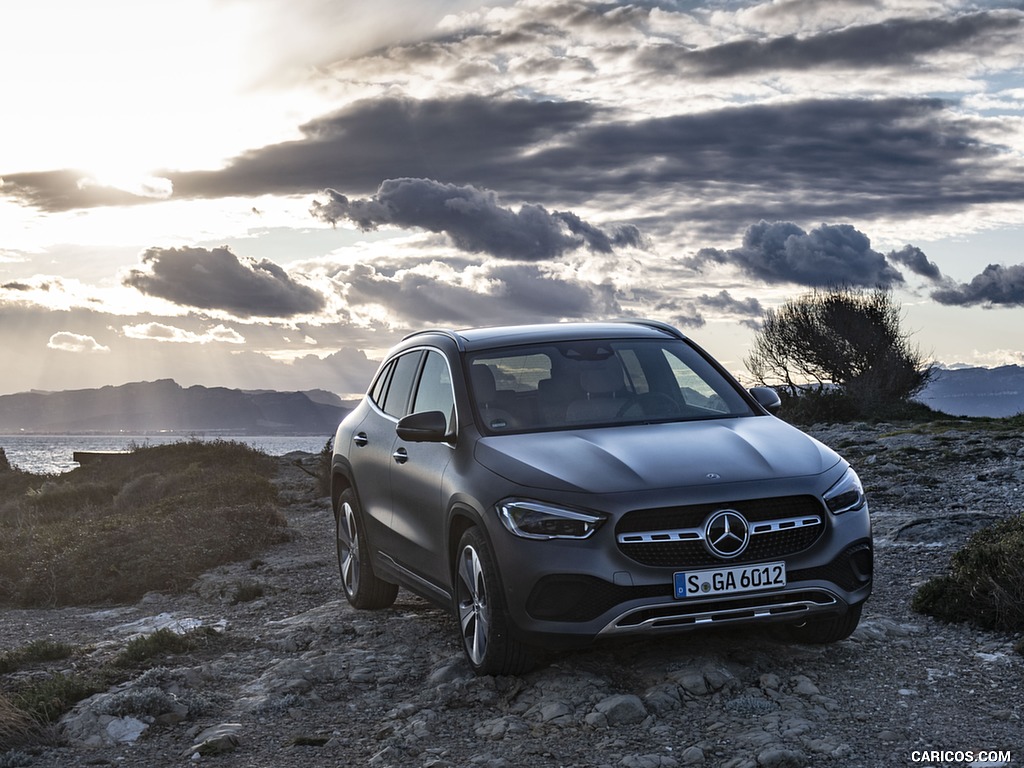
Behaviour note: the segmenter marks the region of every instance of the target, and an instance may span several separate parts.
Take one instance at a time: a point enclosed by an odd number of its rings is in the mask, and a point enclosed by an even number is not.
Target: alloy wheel
[[[463,642],[471,661],[476,665],[482,664],[486,655],[490,638],[490,614],[487,583],[479,555],[473,546],[467,545],[463,549],[459,559],[458,572],[458,611]]]

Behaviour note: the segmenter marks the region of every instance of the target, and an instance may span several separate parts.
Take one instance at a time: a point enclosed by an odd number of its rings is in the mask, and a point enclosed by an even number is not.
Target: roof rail
[[[464,339],[452,330],[443,328],[431,328],[412,332],[403,337],[403,341],[422,335],[435,334],[446,336],[454,341],[459,351],[464,353]]]
[[[628,323],[648,327],[665,333],[676,338],[682,339],[686,339],[685,335],[675,327],[667,323],[656,320],[644,318],[622,318],[615,321],[616,322]]]

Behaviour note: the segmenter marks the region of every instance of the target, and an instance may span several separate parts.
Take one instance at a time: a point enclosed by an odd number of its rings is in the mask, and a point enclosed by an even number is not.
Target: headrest
[[[487,365],[481,364],[475,364],[471,366],[470,371],[474,392],[478,403],[484,403],[494,400],[496,393],[496,384],[493,372]]]
[[[617,358],[613,357],[595,363],[587,363],[585,368],[580,372],[580,383],[583,391],[590,395],[609,395],[622,389],[624,385],[623,369]]]

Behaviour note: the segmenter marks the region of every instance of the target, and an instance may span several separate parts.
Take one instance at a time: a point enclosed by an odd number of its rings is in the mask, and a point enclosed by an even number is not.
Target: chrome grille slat
[[[658,509],[636,510],[623,516],[616,527],[616,541],[622,553],[641,564],[659,567],[686,568],[712,566],[725,562],[725,558],[712,553],[706,538],[706,527],[709,519],[723,509],[735,510],[748,521],[749,542],[738,556],[727,559],[731,563],[746,563],[786,557],[806,549],[814,544],[825,530],[826,519],[821,501],[812,495],[735,501]]]
[[[619,544],[651,543],[669,541],[702,541],[706,538],[703,528],[683,529],[623,533],[618,535],[617,540]],[[815,515],[751,523],[750,532],[752,536],[778,532],[784,530],[790,530],[822,524],[821,517]]]

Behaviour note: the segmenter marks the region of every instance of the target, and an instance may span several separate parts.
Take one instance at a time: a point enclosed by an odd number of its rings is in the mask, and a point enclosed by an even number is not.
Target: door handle
[[[392,455],[394,459],[397,463],[402,464],[406,463],[408,459],[408,455],[405,448],[398,448]]]
[[[360,432],[353,437],[353,441],[356,446],[362,447],[366,446],[370,442],[366,434],[362,432]]]

